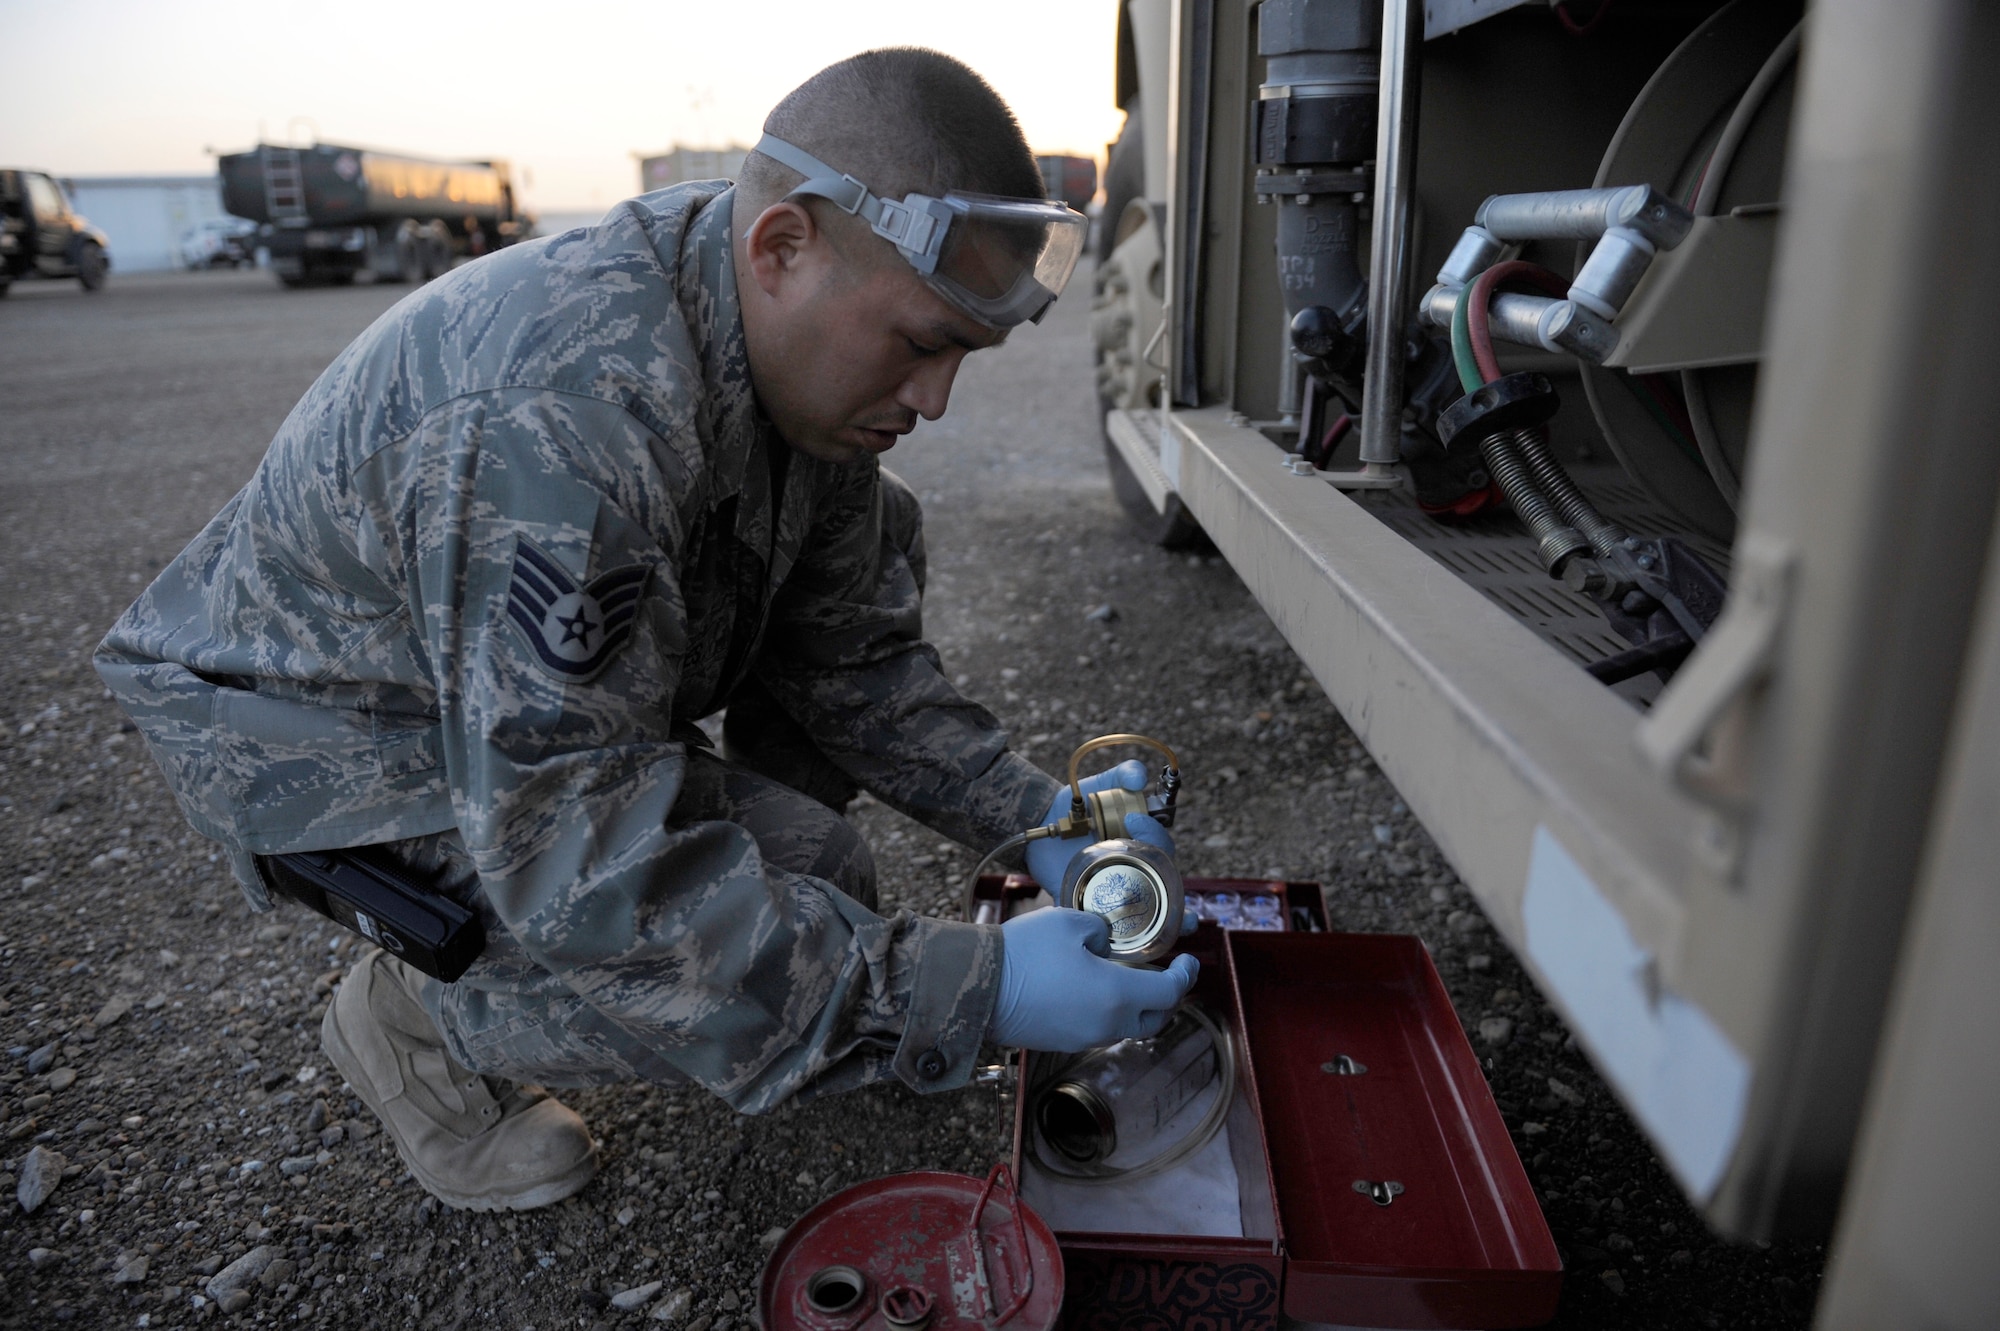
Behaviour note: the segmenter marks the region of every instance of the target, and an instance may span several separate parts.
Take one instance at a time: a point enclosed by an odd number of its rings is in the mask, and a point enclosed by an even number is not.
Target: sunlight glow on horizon
[[[1035,151],[1101,156],[1122,118],[1112,103],[1116,0],[1028,0],[999,7],[923,0],[778,1],[726,6],[683,0],[596,0],[559,7],[506,1],[478,6],[439,6],[369,0],[310,7],[235,0],[176,4],[139,0],[0,0],[0,22],[17,57],[0,87],[0,163],[72,175],[203,173],[214,169],[208,151],[238,151],[258,141],[324,141],[444,158],[506,158],[514,164],[529,206],[549,211],[603,207],[639,191],[636,153],[754,143],[768,107],[813,72],[856,51],[887,45],[927,45],[960,58],[984,75],[1013,107]]]

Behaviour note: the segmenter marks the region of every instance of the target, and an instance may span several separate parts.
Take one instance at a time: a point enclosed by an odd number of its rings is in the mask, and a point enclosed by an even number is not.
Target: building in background
[[[1099,184],[1097,163],[1094,158],[1074,155],[1037,155],[1037,162],[1042,174],[1046,193],[1049,199],[1062,202],[1079,211],[1086,211],[1097,193]]]
[[[214,175],[67,176],[63,182],[77,211],[106,233],[118,273],[166,270],[184,266],[181,250],[182,236],[203,222],[228,217],[222,206],[219,178]]]
[[[737,179],[750,148],[736,145],[717,148],[698,148],[675,145],[659,155],[639,156],[641,192],[649,192],[686,181],[712,179]]]

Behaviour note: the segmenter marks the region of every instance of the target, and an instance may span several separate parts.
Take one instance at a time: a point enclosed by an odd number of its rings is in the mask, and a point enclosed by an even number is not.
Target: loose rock
[[[28,1258],[32,1268],[38,1270],[62,1260],[62,1255],[59,1251],[44,1247],[37,1247],[29,1249]]]
[[[61,1067],[48,1074],[47,1085],[51,1091],[64,1091],[76,1081],[78,1074],[75,1069],[67,1067]]]
[[[1488,1044],[1495,1045],[1504,1044],[1513,1032],[1513,1021],[1505,1017],[1489,1017],[1481,1020],[1478,1029],[1482,1040]]]
[[[113,1284],[128,1284],[137,1283],[144,1280],[148,1272],[150,1260],[146,1254],[138,1254],[131,1257],[123,1262],[112,1277]]]
[[[134,1003],[129,996],[117,995],[106,1001],[93,1019],[92,1024],[100,1029],[114,1025],[128,1015]]]
[[[653,1320],[664,1322],[676,1321],[685,1316],[691,1307],[693,1298],[692,1290],[684,1287],[674,1291],[654,1308],[651,1314]]]
[[[44,1203],[61,1181],[66,1159],[62,1154],[46,1146],[37,1145],[30,1151],[20,1167],[17,1182],[17,1200],[23,1211],[32,1214]]]
[[[208,1295],[223,1305],[225,1313],[232,1310],[228,1305],[230,1296],[256,1281],[279,1255],[279,1249],[270,1245],[260,1245],[229,1264],[207,1282],[205,1288]],[[249,1299],[245,1291],[244,1303]]]
[[[664,1281],[654,1281],[643,1285],[621,1291],[611,1296],[610,1301],[612,1306],[625,1311],[636,1309],[650,1301],[664,1285]]]
[[[38,1076],[47,1071],[53,1064],[57,1051],[57,1044],[52,1042],[32,1051],[28,1056],[27,1069],[29,1075]]]

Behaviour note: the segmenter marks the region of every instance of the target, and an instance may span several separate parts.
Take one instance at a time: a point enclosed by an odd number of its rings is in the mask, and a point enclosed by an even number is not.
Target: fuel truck
[[[1262,0],[1121,0],[1115,69],[1125,128],[1110,152],[1092,322],[1107,462],[1119,501],[1148,538],[1170,548],[1209,541],[1237,571],[1410,806],[1708,1223],[1735,1237],[1831,1236],[1821,1327],[1994,1326],[2000,1291],[1990,1248],[2000,1229],[2000,1081],[1990,1050],[2000,1008],[2000,561],[1994,525],[2000,490],[2000,229],[2000,8],[1972,0]]]
[[[287,287],[346,285],[364,268],[378,281],[421,283],[446,271],[455,259],[511,244],[532,234],[532,220],[518,209],[508,164],[502,161],[443,162],[318,142],[308,148],[267,145],[219,157],[224,208],[232,214],[260,224],[254,244],[267,250],[277,279]]]

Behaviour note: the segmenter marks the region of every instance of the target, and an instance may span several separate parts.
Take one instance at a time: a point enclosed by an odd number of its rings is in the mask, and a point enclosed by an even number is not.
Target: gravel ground
[[[149,759],[87,668],[88,650],[140,586],[229,497],[314,373],[398,294],[392,288],[284,292],[257,273],[117,279],[95,299],[69,285],[21,286],[0,309],[0,624],[10,629],[0,695],[0,1325],[177,1326],[197,1321],[427,1328],[621,1326],[653,1318],[694,1331],[749,1325],[755,1276],[775,1234],[821,1196],[864,1177],[917,1167],[977,1172],[1006,1152],[1006,1102],[991,1087],[921,1098],[892,1085],[748,1120],[696,1091],[625,1087],[566,1094],[604,1141],[604,1171],[576,1200],[506,1218],[455,1213],[430,1203],[318,1052],[318,1022],[352,940],[302,910],[250,917],[210,848],[185,828]],[[1008,721],[1022,747],[1053,770],[1077,741],[1113,727],[1160,734],[1181,750],[1190,787],[1179,839],[1188,872],[1321,879],[1334,928],[1419,933],[1430,947],[1536,1184],[1570,1272],[1556,1326],[1777,1328],[1807,1324],[1824,1255],[1816,1245],[1734,1246],[1710,1236],[1415,821],[1225,564],[1145,548],[1125,531],[1103,479],[1089,397],[1084,300],[969,362],[949,417],[901,444],[891,462],[926,497],[932,553],[931,626],[950,670]],[[866,800],[853,815],[876,849],[886,901],[946,913],[972,856]],[[32,1214],[9,1199],[54,1185]]]

